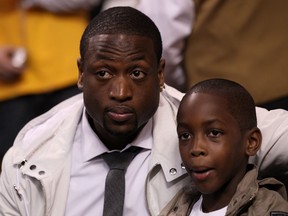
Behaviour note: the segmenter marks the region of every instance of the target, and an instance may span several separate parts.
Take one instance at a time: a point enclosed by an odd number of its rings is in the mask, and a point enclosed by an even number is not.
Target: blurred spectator
[[[185,55],[185,68],[187,75],[189,86],[202,80],[213,78],[224,78],[236,81],[244,86],[253,96],[258,106],[262,106],[268,109],[272,109],[281,108],[288,109],[288,63],[287,59],[288,53],[288,1],[284,0],[271,1],[267,0],[207,0],[205,1],[195,1],[195,9],[196,15],[192,33],[188,40]]]
[[[89,20],[90,9],[95,7],[102,2],[98,0],[84,0],[80,1],[60,0],[0,0],[0,97],[0,164],[4,154],[12,144],[15,137],[19,130],[30,120],[46,111],[59,102],[79,92],[76,85],[78,74],[76,61],[79,56],[79,41],[83,31]],[[20,57],[15,53],[21,48]]]

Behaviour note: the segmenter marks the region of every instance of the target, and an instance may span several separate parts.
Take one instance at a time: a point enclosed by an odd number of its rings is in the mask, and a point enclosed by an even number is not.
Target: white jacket
[[[2,166],[2,173],[0,179],[0,215],[43,216],[64,216],[69,185],[71,162],[71,153],[73,140],[78,123],[82,115],[83,107],[82,93],[61,103],[45,114],[33,120],[24,127],[16,138],[14,145],[5,155]],[[168,87],[161,94],[159,107],[153,118],[153,147],[150,158],[149,173],[147,178],[146,191],[149,209],[152,215],[157,215],[183,185],[187,183],[190,179],[181,165],[181,159],[178,150],[178,140],[176,132],[176,114],[179,101],[184,95],[173,89]],[[263,133],[263,144],[258,156],[254,160],[263,168],[269,170],[271,164],[281,162],[280,167],[287,167],[288,137],[288,112],[279,110],[271,112],[257,108],[258,120]],[[284,174],[288,176],[287,168]]]

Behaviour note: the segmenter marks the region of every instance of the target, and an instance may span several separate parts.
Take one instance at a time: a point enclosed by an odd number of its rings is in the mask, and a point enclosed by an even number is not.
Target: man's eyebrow
[[[110,58],[112,57],[105,55],[107,54],[95,53],[94,55],[97,60],[115,60],[114,58]],[[145,55],[141,54],[132,54],[127,57],[128,58],[132,58],[130,59],[135,61],[136,60],[138,61],[143,60],[145,59]]]
[[[104,54],[94,52],[96,53],[93,55],[92,53],[92,56],[95,56],[96,59],[99,60],[114,60],[114,58],[112,58]]]

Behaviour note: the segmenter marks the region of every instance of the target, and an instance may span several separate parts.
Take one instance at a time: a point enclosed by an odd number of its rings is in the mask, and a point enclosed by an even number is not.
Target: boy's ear
[[[164,82],[165,84],[164,77],[165,61],[164,59],[161,59],[159,65],[158,72],[158,76],[160,88],[164,88]]]
[[[252,156],[256,155],[257,152],[260,148],[262,140],[262,135],[260,130],[256,126],[256,128],[251,129],[247,134],[246,152],[247,156]]]
[[[81,58],[79,58],[77,59],[78,73],[78,80],[77,85],[80,90],[84,89],[83,88],[83,62]]]

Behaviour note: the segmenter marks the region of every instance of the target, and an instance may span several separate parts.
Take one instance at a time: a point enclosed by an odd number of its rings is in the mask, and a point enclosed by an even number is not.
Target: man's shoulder
[[[171,108],[178,110],[178,108],[180,104],[180,102],[184,95],[185,94],[181,92],[174,88],[170,86],[165,84],[165,89],[161,92],[160,97],[160,105],[162,100],[163,101],[164,100],[170,104]],[[161,108],[161,105],[160,106]]]
[[[39,143],[45,140],[48,136],[53,136],[60,130],[68,130],[72,127],[76,127],[78,121],[83,111],[83,107],[84,107],[82,94],[79,94],[68,99],[60,103],[51,109],[47,112],[37,117],[26,124],[21,130],[17,136],[15,140],[14,145],[19,146],[26,147],[27,143],[32,143],[36,142]]]
[[[23,129],[22,130],[29,128],[37,127],[39,125],[47,123],[48,124],[53,122],[57,123],[58,121],[62,121],[66,119],[68,117],[72,115],[77,114],[77,111],[82,110],[83,104],[83,98],[82,94],[77,94],[79,95],[74,96],[63,101],[58,104],[45,113],[33,119],[25,125]]]
[[[174,100],[178,102],[180,102],[181,98],[182,99],[184,95],[185,94],[172,87],[166,84],[165,85],[165,89],[162,93],[164,94],[162,94],[163,96],[168,98],[174,101]]]

